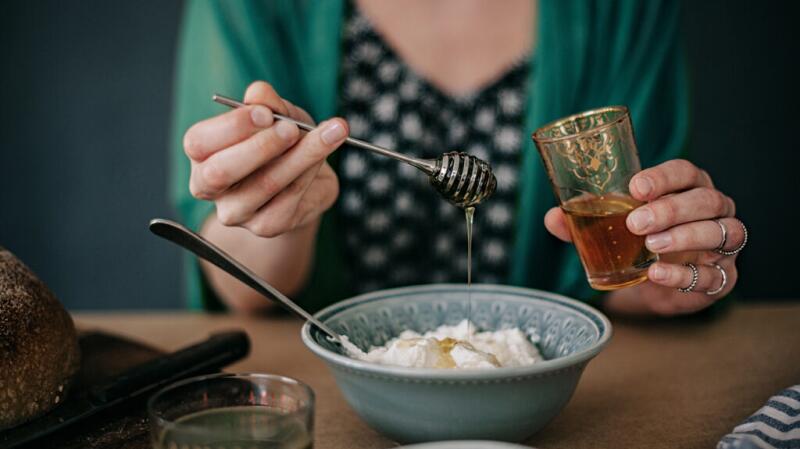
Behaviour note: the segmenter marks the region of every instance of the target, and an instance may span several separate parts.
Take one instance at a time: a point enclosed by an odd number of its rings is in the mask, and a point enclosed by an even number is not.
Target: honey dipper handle
[[[409,164],[423,171],[429,176],[433,175],[436,170],[436,166],[435,161],[410,157],[402,154],[373,144],[353,137],[346,137],[345,142],[352,146],[356,147]],[[222,95],[216,94],[211,98],[216,102],[232,108],[240,108],[248,105],[233,99]],[[311,131],[315,129],[313,125],[299,121],[289,117],[279,114],[273,112],[273,118],[280,120],[289,121],[305,131]]]

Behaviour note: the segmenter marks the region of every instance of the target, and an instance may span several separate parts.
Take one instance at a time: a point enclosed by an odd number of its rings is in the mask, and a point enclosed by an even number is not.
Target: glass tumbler
[[[570,230],[590,285],[596,290],[612,290],[634,285],[647,279],[647,268],[659,258],[645,247],[645,237],[632,234],[626,227],[627,214],[643,203],[632,198],[628,188],[631,177],[641,169],[629,112],[625,106],[611,106],[588,111],[557,120],[540,128],[533,133],[533,139],[546,167],[548,175]]]
[[[156,449],[308,449],[313,447],[314,393],[308,386],[296,380],[282,376],[263,374],[222,374],[190,378],[168,386],[152,396],[148,402],[152,446]]]

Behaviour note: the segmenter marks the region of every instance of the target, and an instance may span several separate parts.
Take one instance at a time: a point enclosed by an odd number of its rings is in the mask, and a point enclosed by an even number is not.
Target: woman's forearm
[[[200,234],[235,258],[280,291],[290,297],[298,293],[303,287],[308,277],[313,259],[319,220],[273,238],[260,237],[243,228],[223,226],[213,213],[203,225]],[[234,310],[242,312],[254,312],[268,308],[271,304],[258,293],[208,262],[202,261],[201,265],[208,282],[222,301]]]

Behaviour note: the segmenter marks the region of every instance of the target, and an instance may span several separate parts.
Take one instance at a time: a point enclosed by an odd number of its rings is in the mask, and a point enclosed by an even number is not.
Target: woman
[[[604,307],[612,313],[669,315],[694,312],[725,296],[736,283],[735,255],[725,256],[714,249],[733,251],[745,242],[745,229],[735,217],[734,202],[715,188],[707,173],[678,157],[686,136],[686,80],[678,40],[678,14],[675,2],[555,2],[458,0],[386,2],[375,0],[298,2],[288,1],[190,2],[186,11],[178,68],[172,194],[183,220],[290,296],[300,296],[306,308],[315,309],[358,292],[384,287],[444,281],[465,281],[464,218],[426,186],[423,175],[391,161],[340,145],[348,134],[418,156],[432,157],[457,147],[491,162],[498,176],[498,193],[476,213],[476,280],[524,285],[589,299],[595,295],[588,286],[568,232],[528,133],[546,122],[579,111],[610,104],[627,104],[631,111],[644,170],[631,180],[631,195],[648,203],[631,213],[626,224],[663,258],[649,269],[647,282],[605,295]],[[254,311],[268,306],[258,295],[214,267],[190,265],[189,294],[194,306]],[[213,92],[243,96],[248,108],[225,111],[208,100]],[[305,121],[321,120],[318,130],[305,134],[289,123],[273,120],[273,111]]]

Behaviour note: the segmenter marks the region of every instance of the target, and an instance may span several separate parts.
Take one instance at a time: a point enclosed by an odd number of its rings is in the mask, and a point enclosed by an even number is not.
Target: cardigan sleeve
[[[249,84],[256,79],[268,80],[289,98],[299,89],[290,76],[295,61],[287,47],[281,9],[286,7],[286,2],[223,2],[194,0],[186,3],[176,60],[172,121],[169,146],[170,162],[169,197],[181,220],[191,229],[198,230],[214,209],[213,203],[194,199],[189,191],[190,164],[182,149],[182,136],[192,124],[223,112],[225,108],[211,101],[214,92],[240,98]],[[204,282],[198,262],[195,258],[187,255],[185,261],[186,294],[190,308],[216,310],[222,309],[222,304]]]
[[[591,55],[589,68],[585,73],[588,89],[594,93],[588,98],[599,105],[624,104],[630,108],[639,152],[643,167],[648,167],[679,156],[683,153],[688,131],[688,96],[686,62],[680,32],[679,2],[674,0],[655,0],[644,2],[629,0],[618,2],[597,2],[597,13],[600,19],[613,23],[605,36],[593,35],[594,39],[608,44],[598,46],[598,50]],[[593,73],[605,73],[602,77],[593,78]]]

